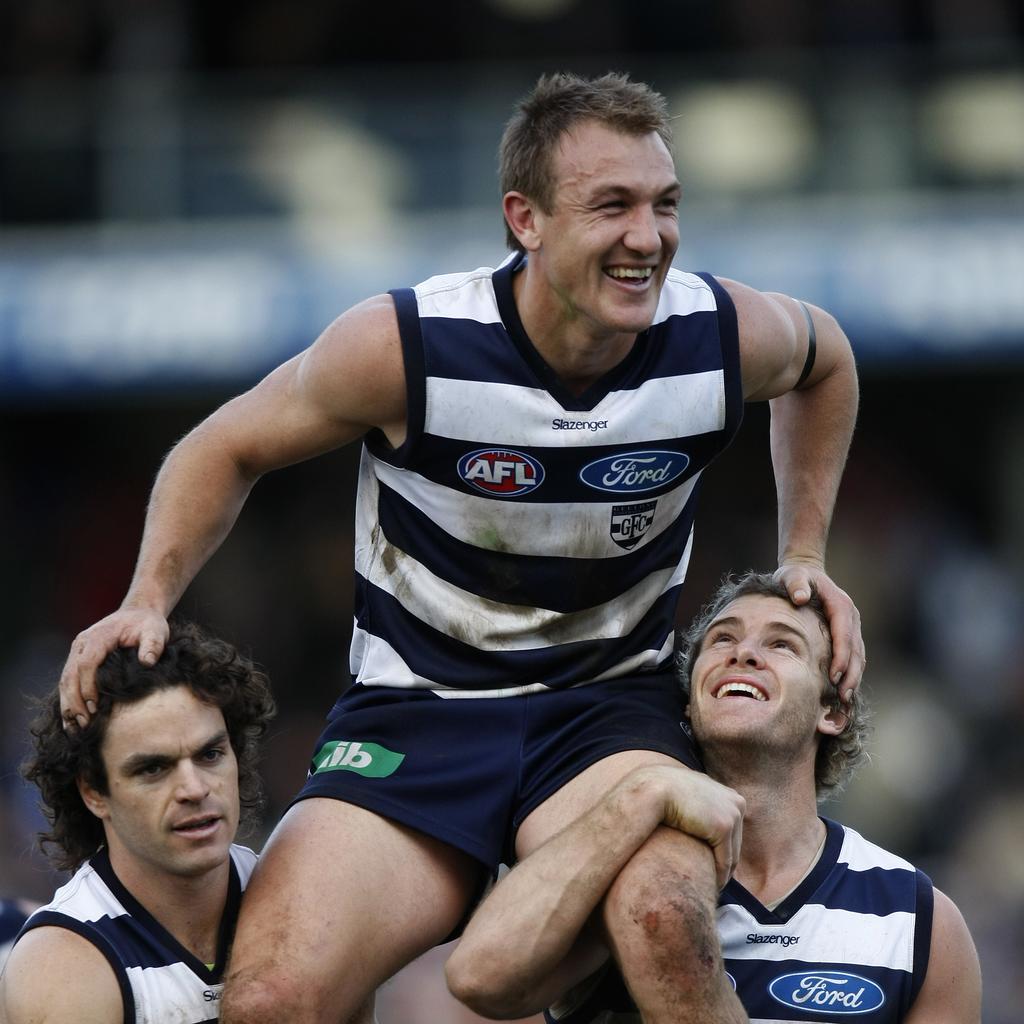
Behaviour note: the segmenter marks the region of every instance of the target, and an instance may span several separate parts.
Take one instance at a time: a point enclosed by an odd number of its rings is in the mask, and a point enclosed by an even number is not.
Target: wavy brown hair
[[[552,210],[556,184],[552,168],[554,154],[563,136],[584,121],[593,120],[624,134],[638,136],[656,132],[671,151],[672,137],[666,99],[648,85],[630,80],[626,74],[611,73],[590,80],[567,72],[541,76],[532,91],[520,101],[505,128],[499,148],[499,178],[502,195],[514,190],[530,198],[547,214]],[[522,252],[523,248],[506,222],[506,237],[509,248]]]
[[[113,709],[120,704],[137,702],[160,690],[186,685],[198,700],[221,709],[238,766],[243,823],[251,824],[263,802],[262,782],[256,768],[260,742],[276,709],[266,675],[228,643],[211,636],[192,622],[171,622],[169,640],[158,662],[152,667],[139,663],[136,648],[119,648],[110,653],[97,670],[98,708],[85,727],[65,730],[57,688],[38,702],[37,714],[31,726],[35,751],[22,768],[23,775],[38,787],[50,830],[39,833],[40,844],[56,866],[65,870],[74,870],[104,843],[103,823],[85,806],[77,786],[79,778],[105,795],[110,789],[101,750]]]
[[[821,705],[845,716],[847,723],[845,729],[837,736],[820,736],[815,763],[815,780],[818,799],[823,800],[841,790],[858,766],[866,759],[865,744],[869,734],[869,713],[860,690],[855,691],[849,704],[842,702],[836,685],[831,682],[828,671],[832,656],[832,644],[828,618],[822,599],[812,585],[812,594],[807,606],[816,614],[826,642],[826,651],[820,666],[822,677]],[[687,702],[690,696],[692,669],[710,626],[726,606],[741,597],[751,595],[774,597],[790,602],[787,588],[771,574],[749,572],[737,578],[726,576],[716,591],[685,632],[681,632],[677,663],[680,680]]]

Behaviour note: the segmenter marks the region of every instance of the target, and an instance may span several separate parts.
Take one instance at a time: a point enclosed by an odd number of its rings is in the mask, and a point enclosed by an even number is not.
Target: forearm
[[[496,887],[472,918],[446,968],[451,991],[477,1011],[492,1015],[525,1015],[546,1006],[598,965],[594,960],[572,960],[573,945],[620,870],[660,824],[663,800],[654,785],[619,786],[594,808],[518,864]]]
[[[827,322],[818,324],[819,338],[824,335],[822,348],[837,353],[827,373],[806,389],[789,392],[771,401],[771,451],[778,495],[779,562],[802,561],[820,566],[824,564],[825,549],[835,501],[854,429],[858,403],[858,389],[855,365],[847,343],[835,321],[828,317]],[[828,332],[837,332],[839,339],[828,338]]]
[[[216,432],[205,422],[189,434],[170,452],[156,479],[148,506],[144,531],[134,575],[122,607],[153,610],[164,616],[170,613],[191,581],[222,542],[232,527],[256,479],[255,475],[247,474],[217,439]]]

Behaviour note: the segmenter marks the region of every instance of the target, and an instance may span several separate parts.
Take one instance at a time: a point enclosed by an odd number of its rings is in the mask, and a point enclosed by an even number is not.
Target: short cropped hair
[[[553,172],[553,156],[563,136],[583,121],[593,120],[622,133],[637,136],[657,133],[671,152],[672,138],[666,99],[647,84],[631,81],[626,74],[610,73],[590,80],[567,72],[541,76],[532,91],[520,101],[505,128],[499,148],[499,178],[502,195],[515,190],[530,198],[547,214],[552,210],[556,183]],[[523,248],[506,222],[506,237],[509,248],[522,252]]]
[[[169,639],[158,662],[152,667],[140,664],[135,648],[118,648],[111,652],[97,670],[98,708],[84,728],[64,729],[58,688],[38,702],[37,714],[31,726],[35,750],[22,769],[24,777],[38,786],[49,831],[39,833],[40,844],[57,868],[73,871],[106,841],[102,823],[86,806],[76,785],[79,778],[102,794],[109,793],[109,782],[102,756],[102,747],[113,710],[117,705],[135,703],[158,691],[187,685],[197,699],[221,710],[238,765],[240,800],[245,823],[250,824],[263,804],[262,782],[256,768],[260,741],[275,710],[267,676],[227,642],[211,637],[193,623],[171,622]]]
[[[832,642],[828,619],[822,599],[812,584],[812,593],[807,605],[816,615],[826,643],[826,652],[820,665],[822,677],[821,705],[844,715],[847,723],[843,732],[836,736],[820,736],[815,765],[816,792],[819,800],[825,799],[842,789],[855,770],[866,758],[865,744],[869,734],[869,713],[860,690],[854,691],[850,703],[841,702],[837,686],[831,682],[828,672],[832,656]],[[677,661],[679,676],[686,700],[690,700],[692,671],[707,632],[724,608],[739,598],[750,595],[774,597],[790,602],[787,588],[771,574],[749,572],[737,578],[726,576],[717,590],[686,631],[681,633]]]

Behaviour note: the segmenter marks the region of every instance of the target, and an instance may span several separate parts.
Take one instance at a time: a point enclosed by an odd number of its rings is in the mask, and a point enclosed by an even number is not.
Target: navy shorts
[[[600,759],[624,750],[656,750],[699,770],[700,764],[684,721],[684,705],[678,682],[673,674],[644,674],[562,690],[498,698],[441,697],[431,691],[353,685],[337,702],[316,745],[307,782],[296,798],[327,797],[347,801],[404,824],[469,853],[494,873],[501,862],[512,863],[516,830],[527,815],[564,784]]]

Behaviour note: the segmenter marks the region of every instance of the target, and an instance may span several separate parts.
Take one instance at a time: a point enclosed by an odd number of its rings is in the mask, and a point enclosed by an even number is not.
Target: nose
[[[179,766],[175,796],[180,802],[199,802],[207,796],[210,790],[208,783],[202,771],[193,762],[189,761]]]
[[[662,243],[661,236],[658,229],[658,221],[654,208],[648,205],[638,205],[633,211],[623,243],[632,251],[645,256],[655,254],[660,251]]]
[[[759,648],[755,645],[749,642],[740,640],[733,648],[729,660],[729,665],[747,665],[755,667],[760,667],[763,663],[763,659]]]

